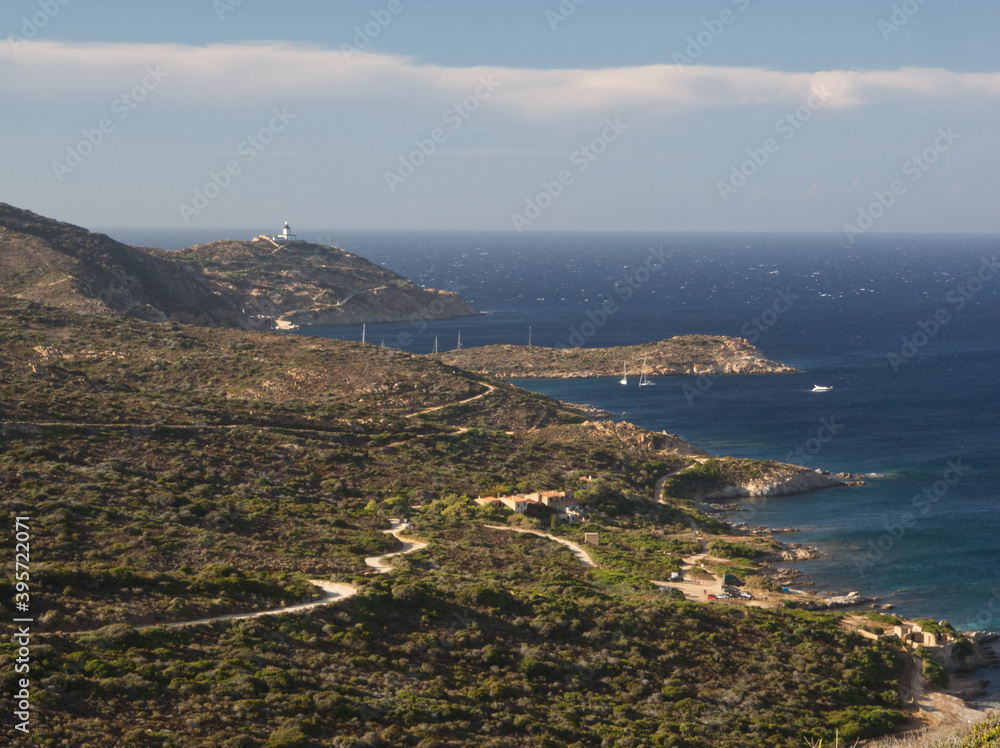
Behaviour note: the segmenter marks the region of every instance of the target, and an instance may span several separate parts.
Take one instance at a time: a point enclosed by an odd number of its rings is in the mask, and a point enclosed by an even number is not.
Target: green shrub
[[[263,748],[314,748],[318,745],[308,738],[298,726],[288,726],[278,730],[271,734]]]
[[[860,738],[878,737],[889,732],[897,726],[906,722],[909,718],[903,713],[878,707],[863,706],[843,710],[832,715],[830,721],[831,728],[838,731],[841,739],[852,742]]]
[[[865,616],[870,620],[876,623],[895,626],[903,624],[903,619],[895,615],[889,615],[877,612],[878,611],[865,612]]]
[[[956,661],[972,655],[976,652],[975,647],[966,637],[961,637],[954,644],[951,651],[951,657]]]
[[[755,560],[767,555],[765,551],[746,544],[735,543],[720,539],[712,542],[709,546],[710,552],[719,557],[730,559],[744,559]]]
[[[915,653],[917,657],[923,660],[923,666],[922,671],[924,676],[927,681],[942,688],[947,688],[950,681],[949,675],[937,661],[931,652],[924,647],[918,647]]]

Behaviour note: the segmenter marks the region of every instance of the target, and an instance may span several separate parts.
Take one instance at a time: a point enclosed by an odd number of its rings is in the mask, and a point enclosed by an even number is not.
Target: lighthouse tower
[[[286,220],[281,235],[269,237],[272,241],[279,242],[291,242],[297,240],[297,236],[291,233],[290,224]]]

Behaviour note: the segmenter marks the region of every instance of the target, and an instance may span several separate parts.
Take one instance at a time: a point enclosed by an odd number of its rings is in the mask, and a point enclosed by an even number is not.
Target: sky
[[[281,3],[251,0],[5,0],[0,11],[0,201],[87,227],[202,228],[291,225],[311,228],[536,231],[574,230],[842,232],[848,241],[868,232],[1000,233],[1000,4],[992,0],[692,0],[687,2],[583,0],[303,0]]]

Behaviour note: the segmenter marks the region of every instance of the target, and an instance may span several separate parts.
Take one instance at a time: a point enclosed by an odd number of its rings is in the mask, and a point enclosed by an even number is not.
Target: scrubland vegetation
[[[49,746],[547,746],[799,747],[806,740],[882,735],[904,719],[897,693],[902,666],[892,649],[844,630],[835,615],[692,603],[652,586],[702,547],[691,526],[730,567],[761,576],[771,541],[736,538],[669,490],[665,505],[652,502],[656,480],[687,462],[652,439],[643,447],[586,424],[586,414],[539,396],[420,357],[343,342],[91,318],[8,300],[0,302],[0,421],[0,495],[5,514],[32,517],[32,614],[33,744]],[[545,538],[484,529],[485,524],[512,521],[508,514],[474,505],[479,494],[574,488],[594,512],[589,525],[555,527],[568,539],[593,529],[601,534],[593,570]],[[316,598],[315,577],[354,584],[358,595],[307,613],[169,629],[159,625],[227,612],[261,610]],[[409,517],[426,549],[393,559],[394,572],[376,576],[364,557],[399,549],[399,541],[384,533],[390,517]],[[11,641],[1,643],[0,689],[12,692]],[[12,618],[10,578],[0,584],[0,614]],[[733,462],[725,470],[756,472],[761,465]],[[480,395],[466,406],[421,412]],[[549,518],[512,520],[550,529]]]

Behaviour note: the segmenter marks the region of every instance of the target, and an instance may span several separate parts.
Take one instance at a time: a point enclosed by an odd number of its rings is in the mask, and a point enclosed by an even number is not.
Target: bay
[[[463,347],[502,343],[599,347],[637,344],[689,333],[743,336],[769,357],[803,369],[800,375],[707,378],[660,378],[652,388],[623,387],[614,379],[518,381],[520,386],[564,400],[587,403],[651,430],[673,432],[714,454],[789,461],[832,472],[879,473],[864,486],[775,499],[738,511],[732,519],[762,526],[800,528],[780,539],[818,547],[823,557],[798,566],[818,590],[873,594],[905,615],[946,619],[964,629],[1000,628],[1000,392],[996,376],[1000,355],[1000,280],[997,276],[998,236],[867,235],[850,245],[841,234],[725,234],[406,232],[299,230],[300,238],[343,247],[430,287],[451,288],[488,313],[480,317],[430,323],[420,320],[367,327],[367,341],[420,353],[455,348],[460,333]],[[114,238],[170,249],[241,233],[222,229],[211,234],[122,231]],[[325,327],[297,331],[301,334],[360,340],[361,327]],[[815,383],[833,388],[825,393],[810,392]]]

